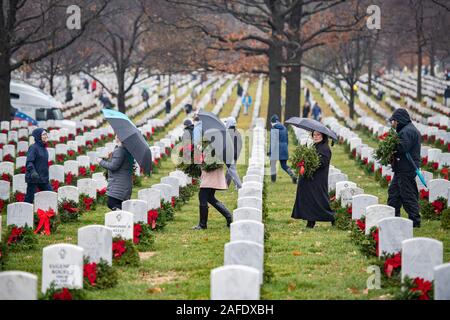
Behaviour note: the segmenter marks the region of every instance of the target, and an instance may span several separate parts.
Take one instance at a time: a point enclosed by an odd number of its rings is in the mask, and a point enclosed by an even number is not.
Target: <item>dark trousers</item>
[[[114,211],[115,210],[121,210],[122,208],[122,202],[124,201],[108,196],[107,204],[108,208]]]
[[[418,202],[419,194],[415,178],[415,173],[409,174],[395,173],[392,181],[389,187],[388,192],[388,200],[387,204],[395,208],[395,214],[398,218],[400,215],[400,210],[402,206],[403,206],[409,217],[409,219],[413,221],[414,225],[419,225],[420,223],[419,205]]]
[[[216,190],[211,188],[201,188],[199,192],[199,198],[200,206],[207,206],[209,202],[212,206],[215,206],[219,201],[215,198],[215,194]]]
[[[36,183],[38,184],[32,183],[28,183],[27,186],[27,190],[26,194],[25,199],[24,201],[28,203],[33,204],[34,200],[35,192],[36,194],[36,190],[38,187],[40,191],[53,191],[51,186],[50,183]]]

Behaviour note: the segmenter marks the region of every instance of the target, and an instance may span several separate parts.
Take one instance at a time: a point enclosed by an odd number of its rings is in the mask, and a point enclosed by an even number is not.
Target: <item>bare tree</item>
[[[72,45],[84,32],[87,26],[94,20],[100,16],[107,6],[107,0],[51,0],[47,1],[41,0],[1,0],[2,8],[0,16],[0,120],[10,120],[10,90],[11,72],[39,61]],[[68,16],[66,12],[70,5],[77,5],[81,10],[81,23],[79,29],[69,30],[66,23]],[[56,35],[54,45],[48,46],[39,46],[44,42],[49,40]],[[48,19],[49,16],[58,16],[62,19]]]

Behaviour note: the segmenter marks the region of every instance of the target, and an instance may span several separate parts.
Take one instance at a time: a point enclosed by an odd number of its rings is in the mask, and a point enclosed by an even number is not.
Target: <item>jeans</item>
[[[28,203],[33,204],[34,200],[34,197],[36,192],[36,188],[39,188],[40,191],[53,191],[51,186],[50,183],[37,183],[39,184],[32,183],[28,183],[27,186],[27,190],[26,194],[25,199],[24,201]]]
[[[230,185],[231,181],[232,179],[235,185],[238,189],[242,187],[242,184],[236,168],[236,164],[232,163],[227,169],[226,174],[226,181],[228,186]]]
[[[122,210],[122,202],[124,201],[108,196],[107,204],[108,208],[114,211],[115,210]]]
[[[272,160],[270,161],[271,167],[271,176],[275,178],[277,173],[276,166],[277,161],[280,161],[280,164],[283,170],[292,178],[296,177],[295,176],[295,175],[292,171],[292,170],[287,164],[287,160]]]

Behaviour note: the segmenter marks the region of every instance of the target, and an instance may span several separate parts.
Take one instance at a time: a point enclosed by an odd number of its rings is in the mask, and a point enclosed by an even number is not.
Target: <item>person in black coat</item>
[[[165,110],[166,114],[169,114],[171,111],[171,102],[169,98],[165,103]]]
[[[40,191],[52,191],[52,188],[49,182],[49,176],[48,153],[46,146],[48,139],[48,133],[42,128],[37,128],[32,133],[33,138],[34,136],[35,143],[31,145],[27,153],[25,180],[27,184],[27,190],[25,198],[25,202],[32,203],[34,202],[34,196],[38,187]]]
[[[292,218],[307,220],[307,228],[314,228],[316,221],[332,222],[334,224],[334,213],[331,209],[329,201],[328,186],[328,179],[329,167],[332,155],[328,142],[328,137],[318,132],[314,131],[312,135],[314,141],[314,145],[320,157],[320,165],[311,178],[308,178],[300,176],[298,181],[296,198],[292,213]]]
[[[394,176],[388,190],[388,199],[387,204],[395,208],[396,217],[400,216],[400,211],[402,204],[409,217],[413,222],[413,227],[420,227],[421,221],[420,219],[418,197],[419,199],[419,194],[415,178],[416,174],[415,169],[420,167],[421,134],[412,123],[408,111],[399,107],[393,114],[389,120],[399,135],[400,141],[395,153],[392,165]],[[414,164],[406,157],[408,152]]]
[[[445,106],[449,106],[448,105],[447,103],[448,99],[450,99],[450,86],[447,86],[446,90],[444,91],[445,105]]]
[[[309,102],[306,102],[303,108],[302,117],[304,118],[308,118],[310,113],[311,109]]]

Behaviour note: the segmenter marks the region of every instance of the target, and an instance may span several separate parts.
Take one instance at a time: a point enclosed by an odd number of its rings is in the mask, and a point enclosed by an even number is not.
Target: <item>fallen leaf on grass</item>
[[[294,283],[290,283],[288,286],[288,292],[291,292],[295,290],[296,288],[296,284]]]
[[[203,241],[207,242],[209,240],[208,237],[204,237],[206,238],[203,238]]]
[[[291,253],[295,256],[301,256],[302,254],[302,252],[298,251],[294,251]]]
[[[353,295],[359,294],[359,290],[356,288],[347,288],[347,289],[350,293],[355,294]]]
[[[369,291],[369,289],[367,288],[363,290],[363,294],[366,295],[368,295]]]
[[[159,287],[153,287],[155,288],[150,288],[146,291],[150,294],[161,293],[163,290],[164,292],[164,289]]]

